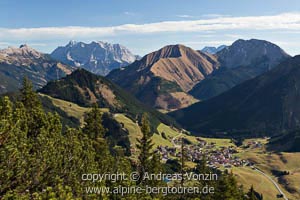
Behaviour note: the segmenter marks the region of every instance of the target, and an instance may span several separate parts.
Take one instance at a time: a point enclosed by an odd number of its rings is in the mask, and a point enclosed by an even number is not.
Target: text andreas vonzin
[[[198,181],[213,181],[218,180],[218,175],[214,173],[200,173],[200,174],[192,172],[180,173],[170,174],[160,173],[154,174],[146,172],[145,172],[142,178],[144,180],[160,180],[179,181],[183,180]]]

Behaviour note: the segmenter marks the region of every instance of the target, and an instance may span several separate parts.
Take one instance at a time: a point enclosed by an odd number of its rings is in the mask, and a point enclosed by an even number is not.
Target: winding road
[[[279,192],[279,193],[283,195],[283,199],[288,200],[288,199],[281,189],[280,188],[278,184],[268,175],[266,174],[262,171],[256,168],[255,167],[255,172],[256,170],[259,174],[260,173],[266,177],[272,182]]]

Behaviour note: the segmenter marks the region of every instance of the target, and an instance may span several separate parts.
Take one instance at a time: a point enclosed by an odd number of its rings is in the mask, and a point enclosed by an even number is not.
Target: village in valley
[[[233,143],[229,146],[220,146],[213,142],[208,142],[204,139],[197,137],[195,142],[190,142],[184,138],[180,137],[172,140],[173,146],[167,146],[161,145],[157,146],[155,151],[160,153],[163,162],[167,162],[167,160],[171,159],[180,159],[182,156],[182,144],[184,143],[183,147],[184,149],[186,160],[194,163],[205,158],[208,166],[215,169],[222,168],[226,168],[239,167],[246,166],[253,167],[253,163],[245,159],[241,159],[238,155],[240,149],[253,149],[260,148],[264,145],[259,141],[251,140],[245,144],[240,148],[236,147]]]

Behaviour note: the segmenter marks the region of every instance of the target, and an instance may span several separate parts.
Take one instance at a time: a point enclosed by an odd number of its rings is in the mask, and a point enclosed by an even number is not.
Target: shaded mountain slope
[[[285,61],[275,68],[268,72],[260,76],[245,82],[218,96],[206,101],[197,103],[187,108],[169,114],[175,118],[186,128],[198,132],[213,133],[218,131],[239,132],[260,132],[264,134],[274,134],[278,131],[296,129],[300,124],[300,62],[300,55]]]
[[[278,135],[270,139],[270,141],[268,145],[268,150],[270,150],[280,152],[300,152],[300,134],[299,130],[295,130],[282,134]]]
[[[289,55],[284,52],[281,48],[274,44],[263,40],[252,39],[250,40],[238,40],[234,42],[231,46],[226,47],[220,51],[216,53],[217,58],[220,63],[220,69],[215,71],[194,87],[189,93],[196,98],[203,100],[216,96],[247,80],[255,77],[263,73],[268,71],[277,65],[281,62],[290,57]]]

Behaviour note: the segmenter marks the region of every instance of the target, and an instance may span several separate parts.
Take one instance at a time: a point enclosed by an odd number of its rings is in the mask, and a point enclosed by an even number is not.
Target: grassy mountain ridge
[[[168,124],[172,124],[176,125],[176,122],[169,117],[153,109],[146,106],[140,102],[134,97],[125,91],[115,84],[103,77],[95,75],[83,69],[78,69],[70,75],[57,81],[49,82],[46,86],[38,91],[42,93],[53,97],[76,103],[77,105],[88,107],[96,103],[102,108],[109,108],[111,112],[118,112],[125,113],[132,119],[136,119],[136,117],[140,117],[142,113],[146,112],[150,114],[150,119],[153,125],[156,126],[161,122]]]

